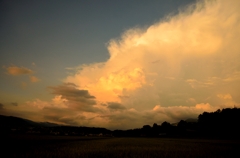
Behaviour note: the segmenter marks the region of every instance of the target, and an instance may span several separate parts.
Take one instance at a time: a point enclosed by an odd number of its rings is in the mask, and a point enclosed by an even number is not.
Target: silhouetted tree
[[[198,119],[199,127],[199,132],[203,135],[214,137],[214,136],[221,137],[235,137],[239,135],[238,133],[240,132],[240,110],[239,108],[235,108],[231,109],[232,108],[227,108],[222,110],[218,109],[217,111],[213,112],[204,112],[204,113],[199,115]]]
[[[188,124],[186,121],[182,120],[177,124],[177,127],[184,129],[186,129]]]
[[[155,122],[153,125],[153,129],[157,129],[158,127],[158,126]]]

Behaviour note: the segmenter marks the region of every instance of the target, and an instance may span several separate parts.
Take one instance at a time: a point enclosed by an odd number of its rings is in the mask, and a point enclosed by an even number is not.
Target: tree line
[[[165,121],[159,125],[157,123],[153,123],[153,125],[145,125],[141,128],[130,129],[126,130],[114,130],[112,131],[105,128],[89,127],[63,126],[55,124],[47,123],[38,123],[28,120],[15,117],[0,116],[0,126],[1,128],[0,133],[3,134],[17,133],[18,134],[35,134],[58,135],[64,135],[87,136],[103,136],[126,137],[175,137],[192,138],[197,137],[220,138],[240,138],[239,134],[240,132],[240,108],[225,108],[227,109],[218,110],[214,112],[204,112],[198,116],[198,119],[194,122],[190,122],[185,120],[181,120],[176,124],[171,124]]]
[[[177,124],[173,125],[166,121],[159,125],[155,123],[151,126],[149,125],[145,125],[141,128],[126,130],[114,130],[112,134],[116,136],[133,137],[142,137],[140,136],[149,137],[190,137],[188,138],[195,137],[220,138],[240,138],[239,134],[240,132],[240,108],[228,108],[220,110],[220,109],[214,112],[204,112],[198,116],[198,120],[195,122],[191,122],[180,120]]]

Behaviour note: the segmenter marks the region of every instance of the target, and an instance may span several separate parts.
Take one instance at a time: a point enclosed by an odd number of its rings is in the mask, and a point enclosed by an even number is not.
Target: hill
[[[89,135],[93,136],[104,135],[108,135],[112,132],[109,130],[104,128],[94,127],[81,127],[73,126],[61,125],[53,123],[47,122],[35,122],[30,120],[12,116],[6,116],[0,115],[0,134],[34,134],[55,135],[73,135],[84,136]]]
[[[0,127],[3,128],[7,128],[11,127],[11,128],[28,127],[52,127],[59,126],[58,124],[46,122],[36,122],[26,119],[12,116],[8,116],[0,115]]]

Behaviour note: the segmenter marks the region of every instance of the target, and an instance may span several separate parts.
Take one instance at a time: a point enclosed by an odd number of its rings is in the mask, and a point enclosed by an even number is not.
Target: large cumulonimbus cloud
[[[110,59],[104,63],[98,63],[87,65],[83,65],[73,76],[69,76],[66,80],[86,89],[95,96],[97,100],[104,102],[111,101],[118,101],[130,107],[148,109],[152,106],[159,104],[163,106],[174,106],[183,105],[194,106],[198,103],[209,102],[214,105],[225,104],[217,95],[232,95],[232,98],[239,102],[237,98],[238,94],[236,90],[239,86],[240,72],[240,64],[238,61],[240,56],[239,49],[240,33],[239,10],[240,2],[236,0],[230,1],[218,0],[216,1],[201,1],[195,5],[191,6],[186,10],[173,17],[169,17],[145,29],[132,29],[125,32],[120,39],[110,41],[108,47],[110,55]],[[195,100],[195,104],[187,101],[191,98]],[[124,99],[118,96],[129,96]]]
[[[105,62],[86,65],[81,65],[74,75],[69,76],[64,80],[68,83],[73,83],[78,86],[77,89],[73,89],[74,96],[70,96],[70,89],[59,87],[51,88],[54,90],[54,94],[63,96],[54,99],[61,101],[61,106],[55,108],[70,108],[67,104],[63,103],[63,99],[70,100],[75,98],[75,94],[83,97],[87,104],[82,105],[75,117],[71,112],[61,113],[59,120],[67,120],[81,118],[78,122],[82,125],[102,126],[110,128],[132,128],[151,123],[160,123],[164,121],[172,122],[192,117],[197,117],[202,111],[214,111],[220,108],[238,106],[240,102],[239,92],[240,86],[240,15],[240,0],[234,0],[229,1],[223,0],[208,1],[206,0],[191,6],[172,17],[167,17],[145,29],[138,28],[134,28],[127,31],[118,39],[113,39],[109,41],[108,48],[110,55],[110,59]],[[53,105],[46,104],[48,107]]]

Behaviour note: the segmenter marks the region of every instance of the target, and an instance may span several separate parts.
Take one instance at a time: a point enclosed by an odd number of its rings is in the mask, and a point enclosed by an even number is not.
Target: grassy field
[[[8,138],[1,142],[2,147],[1,150],[0,157],[78,157],[95,158],[93,157],[101,158],[106,157],[125,158],[123,157],[136,158],[141,157],[150,158],[154,157],[173,158],[184,157],[182,158],[195,157],[205,157],[213,158],[226,157],[228,158],[233,157],[240,157],[240,140],[212,140],[190,139],[181,139],[159,138],[105,138],[79,137],[57,136],[13,136]]]

